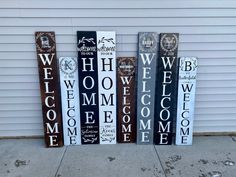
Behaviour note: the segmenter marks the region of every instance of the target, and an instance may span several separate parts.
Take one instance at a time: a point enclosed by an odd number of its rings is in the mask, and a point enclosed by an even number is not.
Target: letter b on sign
[[[183,70],[187,71],[191,71],[192,69],[192,65],[191,67],[192,62],[190,61],[185,61],[185,69]]]

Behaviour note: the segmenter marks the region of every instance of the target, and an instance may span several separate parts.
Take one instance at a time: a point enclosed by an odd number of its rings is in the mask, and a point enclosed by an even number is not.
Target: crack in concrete
[[[164,173],[165,177],[167,177],[167,175],[165,171],[164,167],[161,161],[160,157],[156,148],[154,144],[153,146],[155,151],[160,163],[162,170]]]
[[[67,150],[67,146],[66,146],[61,158],[60,162],[57,169],[54,177],[59,177],[62,175],[58,174],[58,172],[60,168],[65,155]]]
[[[232,141],[236,142],[236,136],[231,136]]]

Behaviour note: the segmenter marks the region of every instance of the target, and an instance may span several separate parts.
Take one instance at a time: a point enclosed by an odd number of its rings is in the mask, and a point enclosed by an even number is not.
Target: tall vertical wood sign
[[[35,35],[36,47],[38,64],[41,93],[42,108],[43,114],[44,132],[45,138],[45,142],[47,147],[58,147],[63,146],[62,126],[61,111],[60,93],[59,82],[59,78],[57,66],[56,48],[55,33],[53,32],[36,32]]]
[[[60,57],[59,60],[60,75],[61,93],[62,111],[63,129],[64,141],[64,145],[77,145],[81,144],[81,138],[80,119],[79,102],[79,98],[78,77],[78,65],[77,58],[67,57]]]
[[[154,113],[155,89],[156,85],[155,83],[156,75],[157,53],[157,33],[148,32],[139,33],[139,47],[137,77],[137,144],[153,144],[153,137],[154,117]]]
[[[181,57],[180,60],[179,72],[178,93],[177,113],[176,130],[176,145],[192,145],[193,123],[194,117],[195,95],[196,85],[197,63],[197,58],[193,57]]]
[[[117,65],[118,70],[117,71],[117,81],[118,85],[117,89],[118,95],[117,99],[118,105],[118,115],[117,113],[118,119],[118,131],[117,136],[119,144],[120,143],[135,143],[136,141],[136,114],[135,110],[136,102],[135,76],[136,65],[136,61],[135,57],[120,57],[118,58],[117,59]]]
[[[101,31],[97,31],[97,46],[98,68],[98,83],[99,93],[99,115],[100,137],[100,144],[116,144],[116,115],[117,117],[116,111],[117,107],[116,96],[116,39],[115,32]]]
[[[155,144],[162,145],[168,145],[172,144],[173,126],[173,122],[176,118],[177,92],[178,86],[177,88],[178,68],[177,54],[178,48],[178,33],[161,33],[160,36],[158,63],[157,86],[156,95],[156,99],[155,126],[154,135],[155,139],[154,140]]]
[[[99,144],[99,117],[98,94],[98,79],[97,56],[97,48],[96,46],[97,40],[95,31],[88,32],[84,31],[77,31],[77,39],[78,61],[79,85],[80,95],[79,93],[80,101],[80,107],[81,129],[81,140],[82,144]]]

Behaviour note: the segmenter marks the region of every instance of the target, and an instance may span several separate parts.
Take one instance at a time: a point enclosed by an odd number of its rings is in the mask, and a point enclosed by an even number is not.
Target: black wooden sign
[[[173,125],[176,119],[177,99],[177,93],[178,87],[177,83],[178,73],[178,62],[177,58],[178,44],[178,33],[161,33],[160,36],[159,50],[158,63],[157,81],[156,100],[155,118],[154,133],[154,143],[160,145],[168,145],[172,144],[173,129]]]
[[[55,33],[53,32],[35,32],[35,38],[37,55],[39,74],[40,85],[41,91],[41,96],[43,116],[44,129],[45,141],[47,147],[58,147],[63,146],[62,125],[61,111],[61,107],[59,81],[59,76],[57,66],[56,48]]]
[[[119,143],[135,143],[136,141],[136,113],[135,109],[136,103],[136,98],[135,79],[136,61],[135,57],[121,57],[117,58],[117,75],[118,89],[117,87],[118,97],[117,99],[118,103],[118,128],[117,139]]]
[[[80,99],[80,109],[81,115],[80,113],[81,121],[81,140],[82,144],[99,144],[99,116],[98,93],[98,79],[97,56],[97,49],[96,45],[97,41],[96,36],[96,31],[77,31],[77,39],[78,61],[79,85],[80,95],[79,93]]]

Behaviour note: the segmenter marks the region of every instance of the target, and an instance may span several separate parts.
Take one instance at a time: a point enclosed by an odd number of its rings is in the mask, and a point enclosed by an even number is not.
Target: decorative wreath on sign
[[[178,43],[178,39],[176,35],[174,34],[164,34],[161,39],[160,43],[161,49],[167,53],[172,52],[177,49]]]
[[[140,35],[139,44],[139,48],[141,52],[145,52],[149,53],[150,52],[154,52],[156,50],[157,46],[156,36],[155,35],[157,34],[151,33],[146,32],[148,33],[143,33]]]
[[[119,62],[118,71],[120,75],[128,75],[128,76],[133,74],[135,71],[135,61],[130,58],[122,58]]]
[[[55,45],[56,41],[55,40],[55,36],[51,33],[47,33],[41,32],[36,35],[36,47],[38,51],[44,53],[42,52],[47,52],[49,53],[55,51],[56,47]]]
[[[193,65],[192,69],[193,67],[192,71],[195,71],[197,67],[197,60],[196,60],[192,58],[186,58],[190,61],[191,61],[191,62]],[[181,60],[180,65],[181,72],[182,71],[184,71],[185,65],[185,61]]]
[[[76,71],[78,67],[77,63],[75,59],[70,57],[67,57],[63,58],[60,62],[59,66],[61,71],[66,75],[72,76]]]

